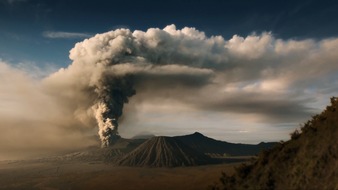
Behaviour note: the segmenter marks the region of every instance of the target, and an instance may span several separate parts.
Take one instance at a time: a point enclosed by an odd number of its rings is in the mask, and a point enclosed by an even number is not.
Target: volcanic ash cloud
[[[192,43],[197,39],[201,42],[205,40],[204,34],[199,32],[192,28],[187,28],[186,31],[177,31],[171,26],[163,30],[157,29],[150,29],[146,32],[138,31],[132,32],[127,29],[120,29],[106,33],[100,34],[76,44],[74,48],[70,51],[70,57],[73,61],[71,65],[65,69],[61,69],[46,79],[45,83],[51,91],[58,93],[61,98],[70,101],[73,106],[75,116],[81,120],[87,121],[86,117],[94,117],[99,128],[99,134],[103,147],[108,146],[119,138],[118,133],[118,121],[122,114],[124,104],[127,103],[129,98],[136,94],[136,88],[142,91],[142,81],[157,80],[170,80],[178,82],[182,81],[186,78],[192,81],[196,78],[196,83],[205,83],[210,79],[213,73],[210,69],[200,67],[200,63],[195,62],[185,54],[190,52],[181,52],[176,49],[180,46],[188,48],[193,48]],[[192,65],[186,65],[188,60]],[[189,45],[184,45],[185,41]]]
[[[123,111],[124,104],[137,92],[139,99],[147,100],[160,97],[164,94],[168,94],[177,101],[190,106],[197,110],[209,110],[221,112],[252,113],[262,117],[266,122],[288,122],[298,120],[312,113],[305,103],[302,93],[294,89],[307,89],[310,84],[320,89],[320,85],[333,80],[325,80],[336,75],[338,69],[336,64],[337,54],[333,54],[338,47],[338,39],[329,39],[320,41],[308,40],[297,41],[276,39],[269,33],[263,33],[259,35],[250,35],[245,38],[235,35],[228,42],[221,36],[215,36],[207,37],[204,33],[193,28],[186,27],[178,31],[174,25],[169,25],[163,29],[151,28],[146,31],[131,31],[127,29],[119,29],[105,33],[96,35],[77,44],[70,52],[70,58],[73,62],[67,69],[61,69],[44,80],[44,84],[53,95],[57,94],[59,100],[67,105],[78,120],[82,121],[84,125],[97,125],[103,147],[108,146],[119,138],[118,129],[118,123]]]

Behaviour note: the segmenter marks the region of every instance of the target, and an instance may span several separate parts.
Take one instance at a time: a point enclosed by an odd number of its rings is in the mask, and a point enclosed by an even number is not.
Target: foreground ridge
[[[301,130],[297,130],[291,134],[291,140],[285,142],[281,142],[272,149],[262,152],[257,159],[250,164],[244,164],[236,170],[235,174],[230,176],[223,172],[221,179],[222,185],[221,187],[214,186],[213,189],[303,189],[338,189],[338,166],[337,162],[338,154],[338,99],[335,97],[331,97],[331,106],[327,106],[325,110],[320,114],[314,116],[302,126]]]

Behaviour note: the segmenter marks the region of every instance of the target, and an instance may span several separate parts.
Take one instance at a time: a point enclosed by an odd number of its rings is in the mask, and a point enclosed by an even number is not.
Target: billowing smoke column
[[[14,147],[14,154],[32,152],[31,150],[44,150],[46,146],[56,149],[65,146],[69,148],[86,146],[94,142],[86,136],[93,131],[84,128],[98,127],[102,146],[108,146],[118,139],[118,122],[120,122],[124,104],[130,99],[133,105],[124,111],[124,119],[128,120],[130,111],[141,111],[137,115],[156,112],[158,108],[170,114],[180,111],[201,111],[202,115],[211,111],[233,113],[223,117],[225,122],[230,116],[229,122],[243,126],[253,127],[262,126],[277,126],[280,133],[280,126],[288,126],[288,123],[296,123],[309,117],[326,98],[337,92],[338,61],[338,38],[325,39],[318,41],[312,39],[298,40],[288,40],[276,39],[269,33],[253,34],[243,38],[235,35],[227,41],[220,36],[206,37],[203,32],[190,28],[176,29],[173,24],[162,29],[151,28],[146,31],[133,31],[122,29],[96,35],[77,44],[70,52],[71,65],[52,74],[40,82],[33,79],[26,74],[33,73],[31,69],[25,72],[26,66],[18,64],[7,64],[0,60],[0,143],[0,148],[6,156]],[[141,119],[135,126],[142,126]],[[188,115],[195,118],[197,114]],[[154,102],[159,105],[152,107]],[[166,119],[160,118],[157,122]]]
[[[185,28],[181,31],[176,29],[175,25],[171,25],[162,30],[153,28],[148,30],[147,32],[137,31],[132,32],[127,29],[120,29],[102,34],[98,34],[93,37],[76,44],[74,48],[70,51],[70,58],[74,61],[68,68],[62,69],[48,77],[45,82],[50,89],[61,96],[68,101],[70,101],[75,117],[84,123],[88,123],[88,117],[95,118],[98,126],[102,147],[108,146],[119,138],[118,131],[118,121],[122,114],[124,104],[128,102],[128,99],[136,93],[136,89],[145,81],[153,83],[166,81],[164,84],[168,87],[173,82],[205,84],[214,73],[208,68],[201,68],[204,62],[215,58],[205,56],[205,52],[200,49],[209,49],[213,46],[217,45],[217,38],[207,39],[203,32],[198,31],[193,28]],[[215,60],[212,62],[216,63],[219,61]],[[198,58],[204,56],[203,59]]]
[[[283,92],[291,92],[288,88],[296,83],[303,84],[306,79],[317,79],[321,75],[336,76],[337,65],[335,61],[338,43],[338,39],[325,40],[318,42],[311,40],[300,41],[275,39],[270,33],[263,33],[259,35],[250,35],[245,38],[235,35],[230,40],[226,40],[221,36],[215,36],[207,37],[204,33],[193,28],[186,27],[180,30],[176,29],[175,25],[169,25],[163,29],[151,28],[146,31],[131,31],[127,29],[119,29],[105,33],[96,35],[77,44],[70,52],[70,59],[74,61],[67,69],[61,69],[44,80],[47,88],[63,106],[67,106],[66,110],[85,126],[94,125],[99,126],[99,134],[103,147],[108,146],[118,139],[118,121],[122,114],[124,104],[137,92],[139,100],[161,96],[173,97],[177,100],[195,106],[199,109],[234,111],[249,113],[255,113],[260,112],[265,115],[278,118],[283,116],[280,111],[280,105],[294,105],[294,102],[284,101],[288,95]],[[272,92],[275,95],[279,93],[283,96],[270,96]],[[318,73],[318,68],[323,69]],[[300,111],[305,109],[301,106]],[[304,115],[305,111],[299,114]]]
[[[101,86],[95,89],[95,91],[97,94],[97,102],[92,108],[99,127],[99,134],[103,147],[109,146],[109,145],[115,143],[113,142],[119,138],[118,133],[118,120],[122,113],[124,103],[128,103],[128,98],[135,94],[135,90],[133,88],[131,81],[128,77],[119,78],[109,77],[107,76],[106,78],[102,79]]]
[[[171,25],[162,30],[158,29],[149,29],[147,32],[137,31],[132,32],[127,29],[120,29],[102,34],[98,34],[91,38],[76,44],[74,48],[70,51],[70,58],[74,61],[68,68],[60,70],[49,77],[46,81],[49,87],[65,90],[68,86],[68,91],[60,94],[65,98],[74,100],[73,104],[75,117],[86,122],[88,121],[87,117],[94,117],[99,128],[99,134],[101,141],[102,147],[108,146],[119,138],[118,131],[118,121],[122,114],[124,104],[128,102],[128,99],[136,93],[136,84],[142,84],[142,81],[165,81],[166,86],[174,82],[188,83],[205,84],[214,73],[209,69],[203,68],[203,63],[215,58],[206,55],[205,50],[217,45],[218,38],[207,39],[203,32],[198,31],[193,28],[185,28],[181,31],[176,29],[175,25]],[[213,63],[217,63],[217,60],[212,60]]]

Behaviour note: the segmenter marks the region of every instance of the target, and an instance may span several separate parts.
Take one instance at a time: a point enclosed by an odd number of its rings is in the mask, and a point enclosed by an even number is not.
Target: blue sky
[[[56,1],[48,0],[0,0],[0,22],[1,26],[0,33],[0,55],[2,59],[9,60],[14,63],[22,61],[33,61],[40,65],[47,64],[55,64],[59,66],[67,66],[70,62],[68,58],[69,51],[76,43],[84,38],[74,36],[67,38],[49,38],[43,35],[45,31],[58,32],[71,32],[92,35],[123,27],[132,29],[145,30],[152,27],[162,28],[170,24],[174,24],[179,28],[186,26],[195,27],[209,35],[221,35],[228,39],[235,34],[245,36],[254,32],[271,31],[276,36],[283,39],[292,38],[315,38],[336,37],[338,32],[337,19],[337,11],[338,6],[335,1],[306,1],[302,0],[290,1],[270,1],[266,0],[248,1],[243,0],[239,1],[219,1],[215,0],[207,1],[199,0],[175,1],[167,1],[163,2],[146,0],[142,1],[109,1],[105,0],[89,1],[74,0],[70,1],[60,0]]]
[[[257,143],[261,141],[276,141],[288,139],[291,132],[312,115],[321,111],[329,102],[329,97],[338,94],[338,58],[336,54],[338,48],[338,2],[333,0],[291,0],[281,1],[259,0],[239,0],[219,1],[215,0],[157,1],[117,1],[99,0],[93,1],[67,0],[0,0],[0,118],[3,122],[0,127],[6,136],[0,134],[0,151],[20,152],[24,149],[30,152],[43,152],[47,150],[61,150],[70,144],[79,147],[92,144],[91,135],[98,134],[91,103],[93,95],[88,92],[93,82],[98,89],[101,83],[95,82],[96,73],[104,73],[94,65],[109,60],[111,65],[106,66],[107,71],[134,75],[139,80],[135,83],[136,95],[129,98],[129,103],[125,105],[124,114],[120,119],[119,133],[125,138],[142,133],[153,133],[157,135],[175,135],[192,133],[198,131],[214,138],[234,142]],[[131,44],[115,41],[115,34],[121,37],[131,37]],[[25,146],[20,144],[18,139],[28,142]],[[119,48],[125,51],[120,58]],[[130,29],[123,33],[120,28]],[[14,153],[7,158],[19,156]],[[108,39],[109,43],[103,43],[103,39]],[[113,64],[117,60],[118,65]]]

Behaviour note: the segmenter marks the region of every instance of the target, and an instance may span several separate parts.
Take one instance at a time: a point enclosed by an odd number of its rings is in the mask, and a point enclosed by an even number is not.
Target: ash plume
[[[68,89],[71,91],[63,94],[59,93],[62,98],[75,100],[73,107],[75,116],[81,120],[88,121],[85,117],[94,117],[99,130],[102,147],[108,146],[119,138],[118,129],[118,123],[123,111],[124,104],[128,102],[128,99],[136,93],[136,88],[142,89],[142,85],[148,81],[159,81],[162,85],[166,83],[169,88],[170,84],[181,83],[184,85],[190,85],[194,83],[198,85],[203,85],[209,81],[214,73],[209,69],[186,65],[189,56],[184,54],[180,55],[172,45],[176,46],[172,42],[179,43],[180,39],[169,33],[163,30],[157,29],[149,29],[146,33],[141,31],[132,32],[127,29],[119,29],[104,34],[100,34],[76,44],[74,48],[70,51],[70,58],[74,61],[68,68],[62,69],[48,77],[45,81],[46,85],[54,94],[57,93],[57,89]],[[187,41],[193,41],[202,36],[187,36]],[[168,51],[172,51],[173,57],[169,56]],[[79,101],[78,95],[83,98]],[[184,34],[181,34],[183,38],[186,38]],[[196,64],[196,62],[190,62]]]
[[[276,39],[271,33],[254,34],[244,37],[236,35],[227,40],[220,36],[207,36],[201,31],[188,27],[177,29],[174,24],[161,29],[153,27],[145,31],[120,29],[97,35],[76,44],[69,56],[72,62],[69,66],[51,74],[56,68],[39,70],[37,66],[32,66],[28,63],[14,64],[0,59],[0,159],[38,154],[47,151],[61,151],[97,144],[96,137],[92,137],[93,127],[97,128],[103,147],[108,146],[119,138],[119,134],[134,134],[138,131],[149,130],[159,131],[164,130],[153,126],[172,127],[172,117],[180,125],[170,129],[178,134],[189,128],[179,126],[186,123],[197,128],[204,129],[207,125],[209,130],[238,130],[237,126],[245,126],[245,130],[263,125],[269,135],[281,137],[281,126],[294,126],[314,113],[319,106],[326,105],[328,98],[337,94],[338,77],[338,38],[293,40]],[[250,139],[261,139],[261,130],[254,130],[243,137]],[[218,115],[213,128],[206,114]],[[224,122],[236,127],[225,126]],[[33,75],[40,72],[39,77]]]
[[[101,85],[97,86],[95,90],[97,94],[97,99],[95,104],[92,108],[99,128],[99,134],[103,147],[109,146],[110,144],[114,143],[115,140],[119,138],[118,133],[118,118],[122,115],[123,105],[128,102],[128,98],[135,94],[131,81],[128,77],[117,78],[111,77],[107,77],[101,81]]]
[[[317,41],[309,40],[300,41],[275,39],[270,32],[259,35],[250,35],[245,38],[235,35],[230,40],[226,40],[221,36],[206,37],[205,33],[192,28],[186,27],[180,30],[174,25],[169,25],[163,29],[151,28],[146,31],[120,29],[97,35],[76,44],[70,52],[70,58],[73,62],[68,68],[62,69],[46,78],[43,82],[50,93],[61,103],[67,102],[68,109],[73,111],[74,117],[87,126],[97,125],[102,146],[108,146],[119,138],[118,125],[125,104],[137,91],[136,102],[147,101],[154,99],[160,99],[171,98],[180,104],[198,110],[209,110],[216,111],[255,114],[259,115],[268,122],[280,122],[291,117],[293,121],[311,114],[312,110],[302,103],[294,104],[300,100],[288,98],[301,96],[301,92],[296,92],[292,90],[308,86],[309,81],[318,86],[318,78],[326,78],[323,76],[334,76],[337,67],[334,63],[337,55],[330,53],[338,47],[338,39]],[[323,59],[327,60],[325,68],[321,64]],[[280,105],[286,105],[284,110],[279,109]]]

